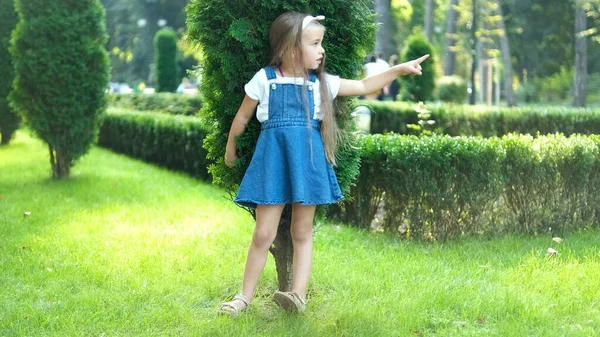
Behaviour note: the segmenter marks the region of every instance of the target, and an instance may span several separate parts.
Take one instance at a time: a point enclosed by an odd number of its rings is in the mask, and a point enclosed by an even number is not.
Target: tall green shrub
[[[9,105],[7,98],[11,89],[14,76],[14,67],[11,56],[8,51],[10,42],[11,33],[18,21],[18,17],[14,9],[14,0],[0,0],[0,75],[0,111],[0,144],[4,145],[9,143],[15,130],[20,126],[20,118]]]
[[[100,116],[105,110],[105,91],[107,87],[109,70],[107,53],[104,46],[107,39],[104,22],[104,9],[98,0],[75,1],[53,0],[16,0],[16,9],[21,19],[14,32],[11,48],[16,70],[16,76],[14,86],[9,98],[36,135],[48,144],[54,178],[68,177],[71,168],[77,159],[87,152],[97,136]]]
[[[403,99],[417,102],[421,101],[424,102],[432,99],[435,86],[435,59],[434,50],[431,44],[430,45],[422,34],[417,34],[410,37],[403,52],[403,60],[406,61],[415,59],[426,54],[430,55],[429,59],[421,64],[422,68],[422,76],[405,76],[401,77],[402,85],[402,95]]]
[[[155,64],[156,86],[155,88],[157,92],[175,92],[178,86],[178,76],[177,53],[177,34],[172,28],[164,28],[157,32],[154,39],[155,55]]]
[[[187,8],[188,16],[189,38],[194,42],[201,45],[205,57],[202,90],[204,99],[202,113],[208,124],[215,128],[205,141],[209,158],[216,162],[210,168],[214,182],[234,194],[250,161],[261,126],[255,118],[249,124],[245,132],[237,141],[239,158],[237,167],[228,169],[223,162],[228,133],[233,119],[244,96],[243,87],[260,68],[268,65],[269,57],[268,32],[272,21],[283,12],[291,10],[308,13],[325,15],[326,19],[323,23],[327,28],[323,44],[327,54],[327,71],[348,78],[354,77],[368,51],[373,47],[376,28],[368,0],[325,0],[230,2],[211,0],[193,0]],[[350,146],[354,142],[350,98],[337,98],[337,119],[343,134],[336,172],[342,191],[347,194],[351,183],[358,173],[359,153]],[[290,213],[288,207],[283,213],[274,247],[271,251],[275,257],[279,278],[279,286],[281,290],[289,289],[291,272],[291,240],[289,234]]]

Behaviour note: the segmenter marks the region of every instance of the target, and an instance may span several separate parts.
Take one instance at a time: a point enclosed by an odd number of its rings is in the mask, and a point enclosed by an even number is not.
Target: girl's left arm
[[[391,82],[399,76],[406,75],[421,75],[421,63],[429,57],[429,53],[417,59],[396,65],[381,73],[366,78],[362,80],[356,80],[340,79],[340,86],[337,96],[364,96],[382,88]]]

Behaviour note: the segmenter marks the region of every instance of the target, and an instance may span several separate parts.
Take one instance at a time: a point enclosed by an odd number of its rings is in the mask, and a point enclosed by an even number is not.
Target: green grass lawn
[[[584,232],[565,237],[562,244],[553,243],[550,237],[511,237],[497,240],[469,239],[443,244],[414,243],[329,223],[317,223],[315,235],[315,261],[306,314],[300,316],[283,313],[268,299],[276,287],[276,272],[270,257],[250,312],[238,318],[218,317],[215,313],[221,301],[231,298],[240,288],[244,259],[253,228],[252,218],[228,200],[225,192],[208,184],[94,147],[73,169],[71,180],[52,181],[46,146],[20,131],[11,145],[0,150],[0,336],[600,336],[600,232]],[[544,257],[549,246],[560,251],[554,259]]]

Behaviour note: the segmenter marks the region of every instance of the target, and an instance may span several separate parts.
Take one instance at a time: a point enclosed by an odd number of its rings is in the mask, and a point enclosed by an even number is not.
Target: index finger
[[[419,64],[426,60],[426,59],[430,57],[430,56],[431,55],[427,54],[423,56],[422,56],[415,60],[415,61],[419,63]]]

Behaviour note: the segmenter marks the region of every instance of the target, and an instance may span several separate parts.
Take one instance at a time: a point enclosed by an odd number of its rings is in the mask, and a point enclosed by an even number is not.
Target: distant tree
[[[0,145],[5,145],[9,143],[14,133],[20,127],[20,118],[16,112],[9,106],[8,97],[14,77],[14,67],[12,58],[8,51],[10,42],[11,33],[18,21],[18,16],[14,9],[14,0],[0,0],[0,75],[0,104]]]
[[[575,76],[574,83],[573,106],[578,107],[586,107],[586,97],[587,65],[587,36],[585,32],[587,29],[587,21],[586,12],[581,3],[576,3],[575,8],[576,15],[575,16]]]
[[[510,107],[517,105],[516,98],[513,88],[513,77],[512,60],[509,41],[506,33],[506,29],[504,23],[504,17],[500,0],[497,0],[497,5],[496,9],[499,17],[498,22],[498,27],[500,30],[500,48],[503,62],[504,78],[504,93],[507,104]]]
[[[509,41],[513,65],[521,82],[535,78],[542,78],[560,72],[561,67],[573,68],[575,56],[574,50],[575,38],[573,32],[575,12],[572,1],[553,0],[543,4],[534,0],[506,0],[501,2],[506,33]]]
[[[412,7],[409,0],[392,0],[390,4],[390,8],[393,22],[395,23],[396,29],[394,33],[394,37],[395,47],[393,54],[399,55],[399,51],[403,49],[406,39],[409,34],[410,29],[410,25],[412,14]]]
[[[104,46],[107,38],[104,22],[104,10],[98,0],[78,1],[48,0],[15,0],[15,7],[21,19],[14,32],[10,50],[15,64],[16,76],[12,92],[9,97],[13,105],[36,135],[48,144],[52,173],[54,178],[64,178],[69,176],[70,169],[78,158],[87,152],[97,136],[100,117],[105,108],[105,92],[108,82],[108,60]]]
[[[177,55],[177,33],[168,27],[157,32],[154,40],[155,52],[155,60],[156,92],[175,92],[178,86],[179,82]]]
[[[449,76],[454,75],[455,61],[455,46],[457,37],[456,32],[456,24],[458,13],[455,8],[459,0],[450,0],[447,19],[447,25],[446,40],[444,56],[444,76]]]
[[[425,14],[424,18],[424,22],[425,38],[426,36],[428,42],[432,43],[433,27],[433,20],[435,3],[434,0],[426,0]]]
[[[393,13],[391,9],[391,0],[374,0],[374,11],[379,14],[376,21],[379,23],[379,27],[377,31],[375,50],[380,53],[381,53],[387,57],[396,53],[395,33],[397,29],[396,22],[393,17]]]

